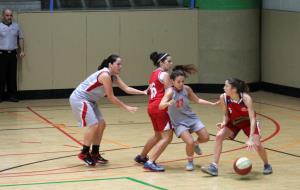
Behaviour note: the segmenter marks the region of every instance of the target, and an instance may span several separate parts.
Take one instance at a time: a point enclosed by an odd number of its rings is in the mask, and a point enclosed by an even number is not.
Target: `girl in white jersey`
[[[209,139],[209,135],[205,127],[196,114],[192,110],[189,104],[190,100],[198,104],[217,105],[218,103],[214,103],[198,98],[197,96],[189,86],[184,85],[184,82],[188,74],[194,73],[197,71],[193,65],[179,65],[174,67],[170,76],[173,86],[167,90],[159,106],[160,109],[164,109],[168,106],[168,113],[170,117],[176,136],[181,138],[186,144],[186,150],[187,158],[188,162],[186,166],[186,170],[191,171],[194,169],[193,158],[195,152],[199,155],[201,154],[201,150],[198,144],[207,142]],[[195,142],[191,134],[193,132],[197,133],[198,138]]]
[[[101,141],[106,124],[102,115],[97,105],[97,101],[102,97],[106,96],[110,102],[119,106],[123,108],[132,113],[136,111],[137,107],[128,106],[114,96],[112,85],[115,84],[125,92],[129,94],[140,94],[147,95],[147,91],[141,91],[127,86],[122,80],[119,76],[120,70],[122,66],[122,59],[117,55],[111,54],[107,59],[103,60],[102,64],[98,67],[98,71],[92,74],[80,84],[73,92],[70,97],[70,102],[73,114],[79,122],[81,127],[87,127],[84,135],[83,146],[82,151],[78,154],[78,158],[84,161],[88,166],[93,166],[97,163],[105,164],[109,161],[105,159],[99,154],[99,149]],[[90,147],[92,144],[92,150],[90,154]]]

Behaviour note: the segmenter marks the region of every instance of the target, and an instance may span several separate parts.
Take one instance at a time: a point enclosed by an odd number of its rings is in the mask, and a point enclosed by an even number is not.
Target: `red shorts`
[[[239,125],[235,126],[233,126],[232,122],[229,121],[227,125],[225,126],[229,129],[230,129],[234,134],[228,138],[233,139],[236,137],[240,130],[243,130],[244,134],[248,136],[249,138],[250,134],[250,122],[245,122]],[[260,127],[258,122],[257,121],[255,130],[254,134],[260,135]]]
[[[148,109],[148,114],[152,122],[153,127],[155,131],[161,132],[170,129],[172,129],[172,127],[169,116],[166,110],[150,109]]]

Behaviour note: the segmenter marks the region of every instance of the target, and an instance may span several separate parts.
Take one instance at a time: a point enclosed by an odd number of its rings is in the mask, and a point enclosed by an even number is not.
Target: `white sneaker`
[[[189,171],[193,171],[194,170],[194,166],[193,161],[189,162],[188,162],[186,166],[186,170]]]

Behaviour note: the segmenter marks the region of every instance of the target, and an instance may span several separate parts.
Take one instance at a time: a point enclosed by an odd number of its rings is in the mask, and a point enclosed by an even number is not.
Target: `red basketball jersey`
[[[158,105],[159,105],[161,100],[163,97],[165,92],[165,88],[163,83],[159,80],[159,76],[163,71],[159,68],[155,70],[154,70],[151,75],[149,81],[149,88],[150,86],[149,93],[148,106],[153,108],[157,108],[158,110]]]
[[[250,126],[250,121],[249,116],[248,109],[244,102],[243,102],[242,98],[237,102],[232,100],[230,97],[225,94],[225,103],[227,104],[227,108],[229,119],[233,126],[237,126],[241,127],[246,126]]]

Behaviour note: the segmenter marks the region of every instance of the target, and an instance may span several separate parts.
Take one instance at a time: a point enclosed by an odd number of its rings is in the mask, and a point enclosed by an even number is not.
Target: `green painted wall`
[[[203,10],[233,10],[238,9],[236,10],[243,9],[255,9],[260,7],[261,5],[261,0],[196,0],[196,7]],[[184,0],[184,4],[187,8],[189,5],[190,0]]]

